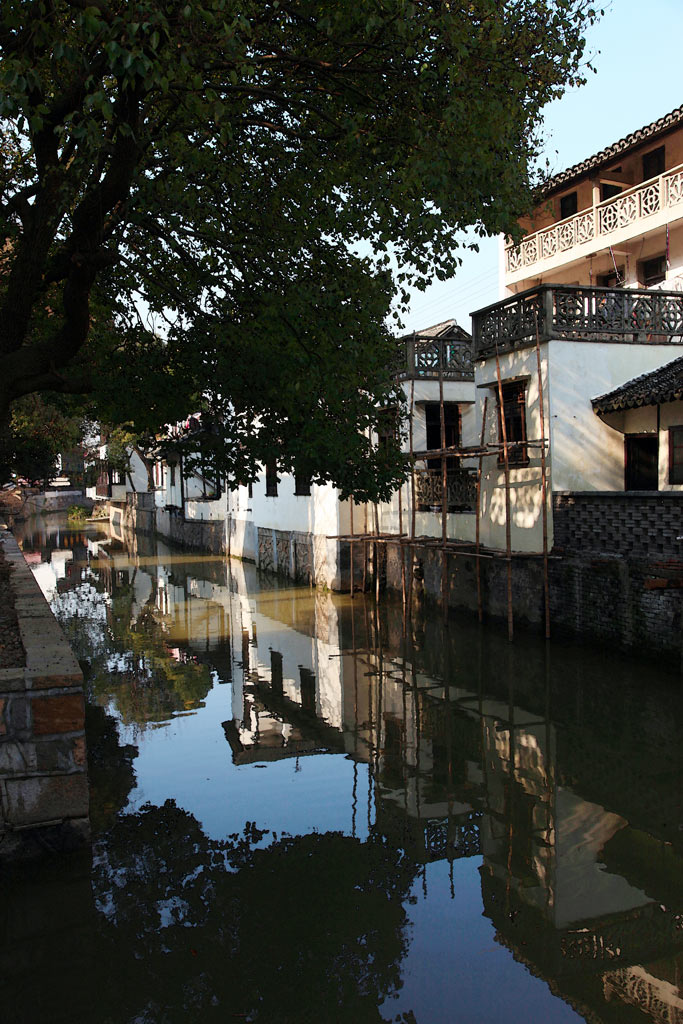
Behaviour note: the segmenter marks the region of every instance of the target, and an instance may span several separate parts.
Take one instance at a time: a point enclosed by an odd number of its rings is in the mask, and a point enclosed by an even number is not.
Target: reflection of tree
[[[135,782],[134,759],[138,751],[134,744],[120,745],[115,719],[97,705],[86,703],[86,730],[88,742],[88,774],[90,789],[90,818],[92,831],[96,835],[112,824],[117,813],[122,809]]]
[[[252,824],[225,842],[209,840],[194,818],[169,801],[162,807],[147,806],[137,813],[119,818],[105,840],[95,847],[94,894],[107,922],[105,944],[97,956],[117,978],[126,977],[125,990],[110,991],[101,1020],[153,1020],[166,1022],[239,1018],[270,1023],[328,1021],[382,1022],[378,1006],[400,986],[400,963],[405,950],[405,916],[402,904],[414,879],[416,865],[402,853],[377,838],[363,842],[335,833],[282,838],[263,848],[265,834]]]
[[[122,721],[127,724],[166,720],[174,713],[198,708],[212,686],[210,668],[179,652],[170,653],[162,626],[155,617],[152,605],[147,604],[136,614],[134,587],[127,581],[109,580],[109,592],[104,592],[104,582],[93,573],[74,590],[68,602],[59,594],[52,606],[82,666],[91,697],[96,701],[113,702]],[[78,615],[74,617],[74,601],[78,606]]]

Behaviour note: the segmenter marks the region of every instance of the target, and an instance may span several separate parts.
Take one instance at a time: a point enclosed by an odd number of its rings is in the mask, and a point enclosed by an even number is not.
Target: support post
[[[481,484],[483,465],[483,450],[485,439],[485,434],[487,414],[488,396],[485,396],[483,408],[477,481],[476,496],[476,511],[475,530],[476,566],[477,601],[479,623],[483,621],[483,612],[481,586],[481,571],[479,554],[480,552],[480,527],[481,505]]]
[[[507,576],[507,612],[508,640],[512,641],[514,633],[512,599],[512,576],[510,504],[509,457],[501,375],[498,351],[496,346],[496,367],[498,391],[500,424],[503,438],[504,472],[505,486],[506,536]]]
[[[547,498],[545,436],[544,394],[542,379],[542,371],[538,325],[536,320],[536,349],[541,439],[542,508],[543,548],[544,593],[545,627],[545,636],[547,640],[550,636],[549,578],[548,565],[548,533],[547,510]]]

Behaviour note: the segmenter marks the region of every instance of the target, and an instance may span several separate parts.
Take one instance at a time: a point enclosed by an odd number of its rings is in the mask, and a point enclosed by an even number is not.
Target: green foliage
[[[467,4],[420,4],[402,0],[296,0],[292,5],[273,0],[99,0],[88,6],[59,0],[4,0],[0,17],[0,201],[0,226],[7,241],[0,258],[0,410],[19,396],[44,389],[93,393],[99,418],[144,434],[205,404],[228,426],[213,455],[246,479],[272,450],[317,480],[330,479],[359,495],[386,490],[402,468],[398,452],[371,446],[364,432],[376,423],[378,407],[397,400],[388,374],[397,354],[386,320],[393,301],[405,299],[403,288],[450,276],[458,269],[457,230],[471,224],[479,234],[516,231],[516,219],[531,206],[540,109],[580,77],[584,26],[596,16],[586,0],[474,0]],[[389,273],[392,257],[399,263],[395,281]]]
[[[85,523],[88,517],[87,511],[83,506],[75,505],[70,505],[67,511],[67,520],[72,524],[81,524]]]
[[[10,421],[0,433],[0,474],[7,476],[12,472],[31,481],[44,481],[52,475],[56,468],[58,454],[72,450],[80,442],[83,430],[83,422],[81,416],[69,414],[62,402],[58,405],[35,394],[27,396],[14,404]]]

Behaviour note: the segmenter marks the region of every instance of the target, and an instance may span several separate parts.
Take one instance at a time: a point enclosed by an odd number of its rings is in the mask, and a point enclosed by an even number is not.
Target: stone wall
[[[656,657],[676,669],[683,664],[683,589],[679,587],[680,574],[672,564],[626,557],[603,550],[600,554],[583,551],[553,555],[549,561],[549,586],[551,633],[554,637],[572,635],[644,656]],[[543,564],[541,556],[514,556],[512,563],[512,596],[515,627],[541,632],[545,626]],[[482,602],[485,620],[499,620],[503,629],[507,613],[507,564],[505,558],[480,559]],[[476,559],[470,554],[449,555],[448,607],[475,614],[477,610]],[[441,550],[434,546],[416,547],[413,567],[415,598],[438,603],[441,596]],[[397,592],[401,590],[400,552],[397,545],[388,545],[386,581],[389,588]]]
[[[555,548],[572,554],[599,552],[639,559],[683,559],[683,492],[585,492],[559,493],[553,494],[553,523]]]
[[[0,861],[27,858],[47,851],[69,849],[87,842],[89,834],[83,679],[77,662],[13,537],[3,530],[0,539],[6,560],[11,564],[11,584],[20,633],[25,652],[25,666],[0,669]]]
[[[221,555],[226,553],[226,533],[224,520],[185,520],[181,509],[172,507],[155,508],[153,492],[136,492],[127,494],[125,504],[110,503],[110,522],[117,533],[123,529],[146,534],[156,534],[179,546],[207,554]]]

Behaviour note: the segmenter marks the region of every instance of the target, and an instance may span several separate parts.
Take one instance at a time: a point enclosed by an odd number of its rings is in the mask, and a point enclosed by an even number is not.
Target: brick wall
[[[83,681],[79,666],[15,541],[10,534],[3,532],[0,537],[5,557],[11,566],[11,584],[20,633],[26,656],[24,666],[0,669],[0,860],[21,859],[55,849],[69,849],[87,841],[89,833]]]
[[[553,523],[555,547],[573,554],[599,552],[641,559],[683,559],[683,526],[683,492],[639,492],[633,493],[576,492],[553,494]]]

